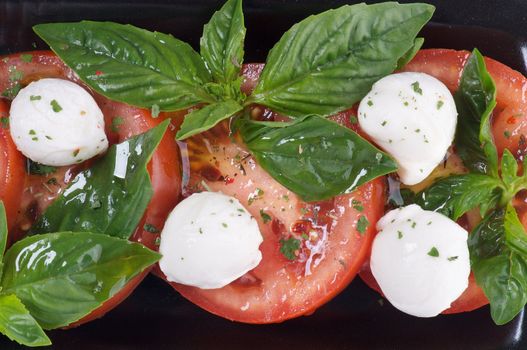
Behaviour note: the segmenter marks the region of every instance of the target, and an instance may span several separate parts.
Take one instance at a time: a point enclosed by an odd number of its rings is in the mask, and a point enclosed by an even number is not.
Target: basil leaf
[[[30,160],[29,158],[27,161],[27,166],[28,172],[29,174],[42,175],[48,175],[53,173],[56,171],[56,167],[44,165]]]
[[[262,168],[266,170],[275,180],[307,201],[314,201],[327,199],[343,193],[348,193],[360,185],[385,174],[395,171],[397,167],[395,161],[387,155],[376,148],[353,131],[334,122],[314,115],[291,125],[277,128],[267,126],[244,119],[240,119],[238,128],[245,143]]]
[[[159,260],[160,255],[139,244],[101,234],[87,233],[61,232],[28,237],[14,244],[7,252],[4,260],[5,268],[1,283],[3,293],[13,293],[21,300],[36,320],[47,330],[66,326],[88,314],[114,295],[134,277],[146,268]]]
[[[69,67],[73,69],[86,84],[99,93],[113,100],[149,109],[156,104],[163,111],[180,110],[204,102],[212,102],[216,100],[204,91],[203,85],[211,80],[210,74],[199,55],[187,44],[166,34],[144,30],[133,26],[107,22],[82,21],[75,23],[38,24],[32,28]]]
[[[413,47],[416,34],[431,17],[434,10],[433,5],[421,4],[401,4],[390,2],[372,5],[360,4],[350,6],[345,6],[309,17],[298,23],[285,33],[269,54],[258,84],[247,103],[259,103],[286,115],[297,117],[313,114],[326,116],[348,108],[365,96],[374,82],[391,73],[395,69],[400,58]]]
[[[505,184],[509,185],[513,184],[514,181],[518,179],[518,165],[516,160],[512,154],[509,149],[504,149],[501,161],[501,177]]]
[[[455,175],[440,179],[424,190],[414,195],[412,201],[426,210],[436,211],[456,220],[468,211],[476,207],[480,206],[482,217],[491,208],[495,207],[502,195],[501,182],[497,179],[486,175],[478,174],[465,174],[461,175]]]
[[[399,70],[403,68],[413,59],[424,43],[424,38],[419,37],[414,40],[414,44],[411,49],[404,54],[398,61],[396,70]]]
[[[213,127],[223,120],[225,120],[244,108],[236,102],[228,99],[227,101],[211,104],[190,113],[185,116],[182,124],[176,136],[179,141],[207,130]]]
[[[221,9],[214,14],[208,24],[204,26],[203,34],[200,41],[201,50],[200,51],[203,58],[215,81],[222,83],[228,83],[238,78],[243,60],[244,52],[243,48],[246,30],[244,23],[244,19],[241,0],[230,0],[225,3]]]
[[[111,146],[106,155],[96,163],[93,167],[78,174],[68,187],[61,194],[46,210],[30,230],[30,234],[35,234],[66,231],[85,231],[97,233],[102,233],[127,239],[132,234],[139,222],[153,194],[152,186],[146,167],[152,155],[163,136],[167,128],[169,120],[142,134],[133,137],[119,144]]]
[[[0,332],[5,335],[10,339],[22,345],[34,347],[51,345],[51,342],[40,326],[22,303],[15,295],[0,295]]]
[[[499,209],[483,220],[469,237],[469,245],[472,267],[477,282],[482,288],[490,303],[491,315],[496,324],[501,325],[510,321],[521,311],[527,302],[527,249],[527,240],[525,231],[517,216],[514,208],[510,203],[505,210]]]
[[[467,167],[474,171],[491,175],[496,177],[498,173],[498,157],[491,130],[490,118],[493,110],[496,105],[496,88],[493,80],[486,68],[483,56],[475,48],[464,67],[458,90],[454,95],[457,109],[459,114],[455,142],[457,152]]]

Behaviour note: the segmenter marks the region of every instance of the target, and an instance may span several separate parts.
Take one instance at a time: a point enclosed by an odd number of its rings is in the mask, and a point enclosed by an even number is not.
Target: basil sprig
[[[455,143],[456,149],[472,173],[452,176],[438,180],[429,187],[418,194],[407,196],[408,202],[415,202],[425,209],[439,211],[455,220],[471,209],[479,207],[482,221],[470,234],[468,242],[472,270],[479,286],[481,286],[490,303],[491,315],[495,323],[500,325],[509,322],[522,310],[527,301],[527,234],[512,204],[512,200],[519,191],[527,189],[527,161],[524,161],[522,174],[519,174],[517,161],[508,149],[504,150],[500,164],[490,128],[490,118],[496,103],[496,90],[494,82],[486,68],[483,56],[475,48],[465,65],[458,90],[454,96],[459,114]]]
[[[280,123],[268,124],[268,128],[288,126],[278,131],[266,130],[279,140],[298,130],[317,133],[309,128],[324,122],[310,116],[326,116],[349,108],[369,91],[374,82],[406,64],[422,45],[424,39],[415,37],[432,15],[435,7],[425,4],[400,4],[393,2],[371,5],[361,4],[343,7],[306,18],[287,31],[269,53],[264,70],[252,95],[246,96],[240,89],[243,78],[239,75],[244,56],[245,26],[241,0],[228,0],[204,27],[200,45],[200,56],[186,44],[168,35],[113,23],[81,22],[37,25],[33,29],[79,76],[85,83],[104,96],[133,105],[167,111],[193,107],[191,112],[186,115],[176,136],[179,141],[210,129],[222,121],[234,117],[243,118],[246,126],[252,125],[249,114],[251,104],[258,103],[295,119],[295,126]],[[395,170],[394,161],[364,140],[336,124],[331,124],[331,135],[318,134],[318,139],[324,138],[327,145],[338,145],[332,152],[325,149],[309,151],[301,155],[288,149],[287,162],[278,161],[277,153],[262,165],[275,179],[307,200],[319,200],[350,191],[366,181]],[[248,146],[251,151],[258,152],[256,159],[263,161],[263,153],[274,153],[270,149],[264,152],[249,132],[255,128],[243,127],[239,129],[243,140],[253,140]],[[367,158],[367,176],[357,170],[364,164],[357,162]],[[341,141],[343,136],[351,141],[347,150]],[[328,153],[327,160],[319,156]],[[344,158],[349,162],[338,162]],[[274,146],[268,142],[265,147]]]
[[[152,155],[163,136],[168,126],[168,120],[156,127],[142,134],[133,137],[119,144],[111,146],[106,155],[90,168],[78,174],[71,183],[47,209],[30,230],[29,234],[36,234],[65,231],[84,231],[98,233],[103,233],[122,238],[128,239],[137,226],[152,196],[153,191],[149,175],[146,167]]]
[[[254,92],[249,101],[265,105],[276,111],[292,117],[299,117],[314,114],[325,116],[344,110],[363,98],[370,90],[373,83],[394,71],[400,58],[413,48],[416,35],[432,16],[435,7],[425,4],[400,4],[389,2],[371,5],[361,4],[342,7],[309,17],[295,25],[287,31],[269,53],[266,63]]]

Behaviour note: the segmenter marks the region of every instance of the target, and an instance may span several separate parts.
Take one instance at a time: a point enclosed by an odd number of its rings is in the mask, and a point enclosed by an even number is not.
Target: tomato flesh
[[[278,183],[264,170],[255,161],[239,140],[234,143],[229,135],[228,125],[224,123],[209,131],[187,140],[182,148],[184,171],[184,196],[206,188],[236,197],[257,220],[264,239],[260,248],[263,258],[257,267],[231,284],[219,289],[206,290],[175,283],[170,284],[187,299],[212,313],[231,320],[250,323],[263,323],[280,322],[297,316],[309,314],[336,295],[353,279],[369,251],[374,231],[374,224],[383,213],[385,194],[384,180],[380,179],[367,183],[352,193],[321,202],[307,203]],[[301,240],[301,246],[295,253],[295,260],[288,260],[280,251],[280,240],[292,237]],[[244,88],[246,92],[253,88],[263,65],[245,65],[243,71],[245,78]],[[370,224],[363,233],[357,231],[357,222],[363,214]],[[277,118],[272,113],[256,106],[263,117]],[[349,112],[335,118],[349,121]]]
[[[155,127],[167,117],[153,118],[149,111],[109,100],[91,91],[79,81],[75,74],[55,55],[50,51],[35,51],[5,56],[0,62],[0,92],[9,97],[16,94],[17,89],[41,78],[58,78],[67,79],[80,84],[92,93],[104,115],[107,134],[112,145]],[[156,234],[144,229],[146,223],[160,230],[169,212],[179,200],[181,189],[181,173],[179,151],[175,138],[175,134],[172,127],[164,136],[153,155],[148,167],[153,189],[153,197],[140,223],[130,239],[140,242],[152,249],[156,249]],[[58,168],[56,172],[47,176],[39,175],[20,176],[21,180],[25,178],[24,191],[20,205],[20,212],[16,227],[9,233],[13,240],[20,239],[44,210],[55,199],[74,177],[77,173],[90,165],[90,161],[81,165]],[[129,295],[148,273],[149,268],[133,279],[109,300],[84,318],[69,326],[77,326],[102,316],[115,307]],[[16,80],[12,79],[14,71],[19,72]],[[25,160],[18,151],[16,152],[25,164]],[[0,129],[0,143],[2,139],[2,131]],[[21,171],[25,173],[23,166]]]

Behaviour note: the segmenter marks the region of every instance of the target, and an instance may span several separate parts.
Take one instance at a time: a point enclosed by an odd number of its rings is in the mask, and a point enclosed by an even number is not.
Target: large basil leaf
[[[424,38],[419,37],[415,39],[414,44],[411,49],[404,54],[401,58],[399,58],[396,69],[399,70],[403,68],[413,59],[424,43]]]
[[[23,303],[38,322],[46,329],[51,329],[66,326],[88,314],[114,295],[135,276],[159,259],[160,255],[139,244],[101,234],[68,232],[61,232],[28,237],[14,244],[7,252],[4,259],[4,273],[1,283],[3,293],[15,294]]]
[[[82,231],[102,233],[127,239],[131,235],[138,224],[152,196],[153,192],[146,166],[165,132],[169,122],[168,120],[158,126],[142,134],[133,137],[119,144],[111,146],[108,153],[91,168],[78,174],[72,182],[62,193],[47,209],[30,230],[30,234],[35,234],[66,231]]]
[[[163,111],[177,110],[186,108],[202,102],[212,102],[216,100],[206,92],[203,85],[212,79],[200,56],[187,44],[169,35],[137,28],[133,26],[107,22],[82,21],[74,23],[37,24],[33,29],[67,65],[71,67],[85,83],[99,93],[111,99],[139,107],[150,108],[156,105]]]
[[[214,14],[208,24],[204,25],[203,35],[200,41],[201,48],[200,52],[215,81],[222,83],[228,83],[238,78],[243,60],[244,52],[243,48],[246,30],[244,23],[244,19],[241,0],[230,0],[225,3],[221,9]]]
[[[468,211],[476,207],[480,206],[482,217],[491,208],[495,207],[502,195],[501,180],[486,175],[478,174],[464,174],[462,175],[455,175],[440,179],[424,190],[414,195],[411,201],[426,210],[436,211],[456,220]]]
[[[413,48],[416,35],[433,14],[434,6],[426,4],[401,4],[389,2],[374,5],[358,4],[327,11],[315,16],[311,16],[296,24],[286,32],[270,52],[255,91],[248,101],[265,105],[281,113],[295,117],[312,114],[329,115],[348,108],[365,96],[374,82],[391,73],[397,66],[399,59]]]
[[[10,339],[17,342],[22,345],[34,347],[51,345],[51,342],[42,329],[19,299],[14,295],[0,295],[0,332],[5,335]]]
[[[456,150],[466,166],[474,171],[491,175],[496,177],[498,173],[498,158],[492,135],[490,119],[493,110],[496,105],[496,88],[493,80],[486,68],[483,56],[475,48],[464,67],[459,87],[454,96],[459,116],[455,140]]]
[[[272,127],[240,118],[238,128],[245,143],[262,168],[266,170],[274,179],[307,201],[313,201],[326,199],[342,193],[349,193],[358,186],[377,177],[393,172],[397,169],[395,161],[387,155],[376,148],[353,131],[334,122],[315,116],[311,116],[291,125],[277,128]]]
[[[179,141],[207,130],[213,127],[223,120],[225,120],[244,108],[236,102],[228,99],[227,101],[211,104],[187,114],[184,118],[184,120],[176,136]]]
[[[469,237],[469,245],[472,267],[477,283],[481,286],[490,303],[491,315],[495,323],[499,325],[509,322],[521,311],[527,302],[527,237],[524,229],[518,218],[513,206],[509,204],[506,209],[498,209],[483,220]]]

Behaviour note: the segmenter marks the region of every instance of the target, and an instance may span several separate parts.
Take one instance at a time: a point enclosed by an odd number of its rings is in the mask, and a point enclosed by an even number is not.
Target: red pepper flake
[[[507,124],[516,124],[517,121],[515,117],[513,116],[509,117],[507,120]]]
[[[228,185],[234,183],[235,179],[228,176],[225,176],[224,181],[226,185]]]
[[[98,76],[101,76],[99,75],[105,74],[101,71],[98,70],[94,73]]]

